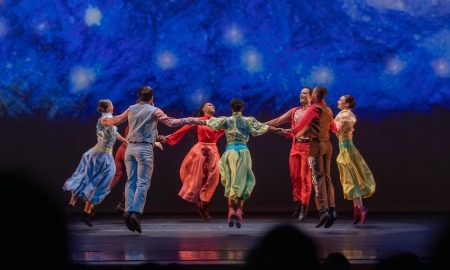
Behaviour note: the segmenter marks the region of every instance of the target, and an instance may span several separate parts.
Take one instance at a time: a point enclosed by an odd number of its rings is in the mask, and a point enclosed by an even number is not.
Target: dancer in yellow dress
[[[341,184],[343,188],[344,198],[348,200],[353,200],[354,208],[353,223],[355,224],[359,222],[364,225],[368,209],[364,207],[362,199],[370,197],[374,194],[376,186],[373,175],[362,156],[354,145],[352,140],[356,118],[351,110],[357,105],[353,97],[349,95],[343,95],[338,101],[338,107],[341,111],[337,115],[334,120],[338,129],[336,134],[339,140],[339,154],[337,158],[337,163],[339,171]]]
[[[219,164],[222,185],[225,187],[225,196],[227,199],[229,209],[228,214],[228,224],[230,228],[236,224],[236,228],[240,228],[242,223],[243,207],[244,203],[250,196],[255,185],[255,177],[252,170],[252,161],[250,153],[247,146],[250,136],[261,136],[269,131],[282,133],[287,132],[280,128],[276,128],[262,123],[251,117],[245,117],[241,114],[244,109],[244,102],[240,99],[232,99],[230,104],[232,111],[232,116],[213,117],[205,121],[207,126],[214,130],[218,130],[223,129],[225,132],[227,143],[226,149],[221,158]]]

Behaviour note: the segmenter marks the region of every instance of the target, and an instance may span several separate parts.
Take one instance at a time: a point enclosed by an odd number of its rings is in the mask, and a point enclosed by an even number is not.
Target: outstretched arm
[[[115,126],[121,123],[126,121],[127,119],[129,110],[127,108],[127,110],[122,113],[122,114],[115,116],[111,118],[102,118],[101,123],[105,126]]]
[[[128,145],[128,141],[122,136],[118,133],[117,136],[117,140],[119,140],[119,141]]]
[[[197,125],[186,125],[184,126],[173,133],[165,137],[165,139],[164,143],[166,143],[173,146],[174,145],[178,143],[188,132],[197,127],[195,126]]]
[[[286,123],[289,123],[291,119],[292,111],[292,109],[290,110],[279,117],[266,122],[264,123],[270,126],[274,126],[276,127]]]
[[[176,119],[168,116],[160,109],[156,109],[153,114],[153,117],[155,117],[157,121],[158,121],[169,127],[176,127],[181,126],[187,124],[199,124],[200,122],[201,121],[194,117],[182,118]]]

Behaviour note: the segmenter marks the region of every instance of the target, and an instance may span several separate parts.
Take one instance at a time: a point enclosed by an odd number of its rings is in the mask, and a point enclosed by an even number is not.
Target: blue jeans
[[[148,190],[150,186],[153,169],[154,160],[153,155],[153,148],[152,144],[129,144],[125,153],[125,158],[124,158],[128,179],[125,188],[125,199],[126,201],[125,206],[127,212],[137,212],[142,213],[144,208]]]

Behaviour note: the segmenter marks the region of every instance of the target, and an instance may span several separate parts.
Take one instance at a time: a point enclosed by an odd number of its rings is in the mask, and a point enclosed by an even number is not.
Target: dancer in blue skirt
[[[115,166],[114,159],[112,155],[112,150],[116,139],[124,143],[129,143],[117,131],[117,127],[107,124],[105,120],[112,117],[114,107],[111,100],[106,99],[98,101],[98,110],[102,115],[99,119],[96,126],[97,140],[97,144],[92,148],[83,154],[82,158],[77,168],[71,177],[65,183],[63,187],[64,191],[70,191],[72,195],[67,208],[69,213],[73,208],[78,199],[85,201],[85,207],[82,215],[82,219],[88,226],[92,226],[93,219],[92,214],[93,207],[101,202],[110,191],[110,185],[115,173]]]

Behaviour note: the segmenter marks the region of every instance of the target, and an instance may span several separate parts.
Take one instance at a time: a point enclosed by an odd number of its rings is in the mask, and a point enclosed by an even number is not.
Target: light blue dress
[[[99,118],[96,128],[97,138],[97,144],[92,148],[83,154],[83,156],[76,170],[71,177],[65,183],[63,187],[64,191],[70,191],[83,200],[96,204],[100,203],[110,191],[110,185],[116,170],[113,156],[112,155],[112,149],[117,137],[117,127],[113,126],[104,126],[100,123],[102,118],[112,118],[112,113],[103,113],[101,118]]]

